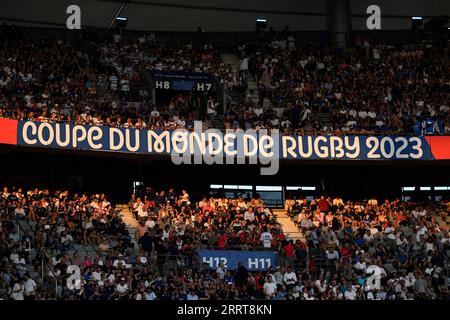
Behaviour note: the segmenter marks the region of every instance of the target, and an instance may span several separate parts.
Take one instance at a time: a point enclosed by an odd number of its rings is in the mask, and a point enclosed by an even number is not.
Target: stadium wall
[[[237,158],[253,158],[257,160],[347,160],[375,160],[379,161],[396,160],[450,160],[450,136],[428,136],[424,137],[402,136],[373,136],[361,135],[335,136],[331,135],[317,136],[313,135],[297,136],[280,135],[276,132],[247,132],[243,133],[229,132],[223,134],[219,131],[191,132],[185,130],[165,131],[156,131],[144,129],[130,129],[88,125],[64,124],[5,119],[0,119],[0,143],[31,147],[49,148],[67,150],[128,153],[154,157],[175,155],[209,157],[219,156]]]
[[[165,31],[196,31],[199,26],[209,32],[250,32],[255,30],[255,21],[257,17],[263,17],[269,20],[269,25],[279,31],[289,24],[290,30],[317,31],[326,31],[325,6],[325,0],[294,1],[290,0],[271,1],[267,0],[251,0],[243,1],[231,0],[225,1],[215,0],[211,1],[197,0],[184,1],[180,0],[159,1],[143,0],[130,0],[126,5],[121,15],[129,17],[128,28],[134,30]],[[82,26],[106,28],[119,8],[121,2],[113,0],[60,0],[56,1],[50,0],[3,0],[0,15],[0,21],[13,22],[18,25],[37,26],[48,26],[52,25],[64,27],[67,18],[66,9],[69,5],[76,4],[82,9]],[[382,29],[388,30],[411,29],[410,17],[415,15],[426,16],[438,16],[445,12],[450,12],[450,2],[440,0],[418,1],[409,1],[405,0],[397,1],[379,0],[376,4],[382,8]],[[364,0],[352,0],[353,30],[366,30],[366,9],[374,1]]]
[[[398,159],[394,161],[364,160],[334,160],[327,158],[317,159],[285,159],[280,161],[280,166],[277,174],[266,176],[260,174],[261,163],[237,165],[174,164],[168,155],[159,155],[135,152],[115,152],[101,151],[89,148],[72,148],[58,147],[40,144],[32,147],[22,143],[24,137],[19,137],[19,121],[0,118],[0,184],[28,187],[40,186],[73,190],[79,192],[105,192],[115,201],[126,201],[132,191],[133,181],[141,181],[148,185],[160,188],[186,188],[194,195],[202,195],[209,190],[209,184],[311,185],[316,186],[317,192],[354,198],[371,196],[386,197],[401,196],[401,186],[450,185],[450,152],[448,136],[432,136],[423,138],[423,143],[428,145],[434,158],[439,160],[421,159]]]

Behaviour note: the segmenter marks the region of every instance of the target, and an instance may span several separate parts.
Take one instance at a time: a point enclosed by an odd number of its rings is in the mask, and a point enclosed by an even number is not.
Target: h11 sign
[[[262,270],[267,270],[271,267],[276,266],[276,256],[275,252],[269,251],[237,251],[229,250],[231,251],[223,250],[200,250],[198,253],[202,263],[207,263],[210,268],[217,268],[221,262],[226,269],[233,270],[238,269],[238,263],[241,262],[249,271]]]

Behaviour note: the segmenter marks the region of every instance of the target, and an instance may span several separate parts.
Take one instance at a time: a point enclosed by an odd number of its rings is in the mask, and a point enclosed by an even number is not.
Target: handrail
[[[46,265],[52,274],[54,279],[55,279],[55,294],[57,297],[58,293],[58,276],[55,272],[53,268],[47,261],[53,257],[50,257],[44,247],[41,251],[44,255],[45,256],[45,260],[43,256],[42,259],[42,274],[43,280],[44,278],[44,266]],[[44,284],[44,280],[42,281]]]
[[[45,287],[44,272],[44,268],[46,264],[48,268],[51,272],[55,280],[55,293],[57,296],[58,292],[58,276],[55,272],[52,266],[47,262],[45,260],[51,258],[46,251],[44,247],[42,248],[41,248],[40,252],[44,254],[45,258],[43,256],[41,259],[41,269],[42,267],[41,274],[41,283],[42,287]],[[19,220],[15,220],[17,221],[17,226],[18,230],[22,230],[23,234],[24,233],[28,230],[26,230],[20,225]],[[29,244],[28,250],[29,248],[30,259],[32,258],[31,255],[31,241]]]

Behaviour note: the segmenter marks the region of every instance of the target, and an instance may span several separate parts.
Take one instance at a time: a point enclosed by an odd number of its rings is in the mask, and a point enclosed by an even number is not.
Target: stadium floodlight
[[[309,186],[304,186],[303,185],[302,190],[312,191],[316,190],[316,187],[312,186],[313,187]]]
[[[288,186],[287,185],[286,190],[291,191],[295,191],[300,190],[303,188],[300,186]]]
[[[117,17],[116,18],[116,27],[121,28],[126,28],[127,26],[127,24],[128,18],[123,16],[119,16]]]
[[[212,189],[222,189],[223,187],[223,185],[211,184],[210,187]]]
[[[280,186],[256,186],[256,191],[282,191],[282,187]]]
[[[420,190],[421,191],[430,191],[431,189],[431,187],[424,186],[422,187],[421,185]]]
[[[263,18],[257,18],[256,21],[256,27],[259,29],[265,29],[267,27],[268,21],[267,19]]]
[[[435,186],[434,189],[436,191],[444,191],[449,190],[449,187],[445,186]]]
[[[408,191],[415,191],[415,187],[402,187],[402,190],[403,192]]]
[[[236,185],[224,185],[224,189],[232,189],[237,190],[238,188],[238,186]]]
[[[417,29],[421,27],[423,23],[423,17],[419,16],[415,16],[411,17],[412,24],[412,28],[415,29]]]

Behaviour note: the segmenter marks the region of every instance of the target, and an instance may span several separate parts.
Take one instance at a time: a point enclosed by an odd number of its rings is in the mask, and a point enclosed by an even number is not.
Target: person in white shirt
[[[305,287],[304,299],[307,300],[311,301],[316,299],[312,293],[311,292],[311,291],[306,290],[306,289]]]
[[[358,261],[355,265],[354,263],[354,268],[360,271],[361,271],[365,272],[367,268],[366,262],[364,261]]]
[[[269,299],[269,300],[273,298],[277,292],[277,286],[275,282],[273,282],[273,278],[270,276],[269,275],[266,279],[266,281],[263,286],[264,293],[267,299]]]
[[[222,279],[223,281],[225,274],[226,271],[223,263],[220,263],[216,270],[216,273],[221,281]]]
[[[422,243],[422,238],[425,238],[426,234],[428,230],[426,226],[424,225],[419,229],[418,230],[416,234],[416,241],[420,243],[421,241]]]
[[[316,280],[315,285],[315,287],[320,291],[318,292],[323,293],[327,290],[328,286],[327,282],[323,279],[323,276],[320,276],[320,279]]]
[[[17,265],[21,264],[24,265],[25,263],[25,259],[19,255],[16,251],[13,251],[10,256],[10,260],[15,264]]]
[[[395,234],[395,229],[392,225],[392,223],[389,223],[388,227],[384,230],[384,234],[388,240],[388,244],[393,248],[395,249],[396,247],[397,242],[397,238]]]
[[[150,112],[150,116],[153,118],[156,118],[160,116],[160,112],[158,111],[156,106],[155,105],[151,113]]]
[[[339,254],[337,250],[333,247],[329,250],[326,250],[326,255],[328,260],[333,261],[337,261],[339,258]]]
[[[142,202],[141,198],[137,198],[137,201],[134,203],[133,208],[135,215],[136,220],[138,220],[139,217],[143,217],[147,216],[147,214],[144,207],[144,203]]]
[[[344,296],[346,300],[355,300],[356,295],[356,291],[354,290],[352,285],[349,285],[348,288],[349,289],[345,291]]]
[[[253,110],[253,111],[258,118],[263,112],[264,112],[262,107],[260,107],[262,106],[258,104]]]
[[[271,244],[272,244],[273,237],[270,232],[266,231],[268,230],[266,228],[265,231],[263,231],[260,237],[260,241],[262,242],[264,248],[271,248]]]
[[[199,299],[195,292],[194,291],[190,291],[187,296],[187,300],[190,301],[195,301],[199,300]]]
[[[417,220],[426,215],[426,211],[420,208],[421,207],[415,207],[417,208],[411,211],[413,212],[411,212],[413,215]]]
[[[15,300],[24,300],[24,295],[25,291],[24,280],[22,279],[20,279],[20,281],[15,283],[12,289],[11,296],[12,299]]]
[[[218,103],[215,103],[214,99],[212,98],[210,98],[207,102],[207,114],[208,118],[211,123],[211,125],[214,121],[215,116],[217,113],[216,108],[218,105]]]
[[[252,223],[255,219],[255,215],[253,211],[253,208],[251,207],[249,207],[247,211],[244,214],[244,220],[248,221]]]
[[[116,291],[120,294],[125,294],[129,289],[128,284],[126,283],[124,278],[122,278],[119,283],[118,283],[116,287]]]
[[[152,218],[147,218],[149,219],[145,222],[145,226],[150,230],[151,230],[155,227],[156,223],[155,222]]]
[[[295,285],[297,282],[297,278],[296,273],[292,271],[292,267],[289,266],[287,270],[283,276],[283,281],[288,287],[295,286]]]
[[[245,58],[241,59],[239,67],[239,71],[245,74],[247,74],[248,70],[248,64],[249,58],[247,57],[243,57]]]
[[[92,279],[97,282],[100,281],[101,281],[102,277],[101,278],[101,273],[99,268],[96,269],[96,270],[92,272]]]
[[[145,294],[145,300],[154,300],[158,297],[156,295],[150,287]]]
[[[26,298],[30,298],[34,297],[36,288],[37,286],[36,282],[31,278],[27,276],[26,275],[26,280],[24,283],[24,294]]]

